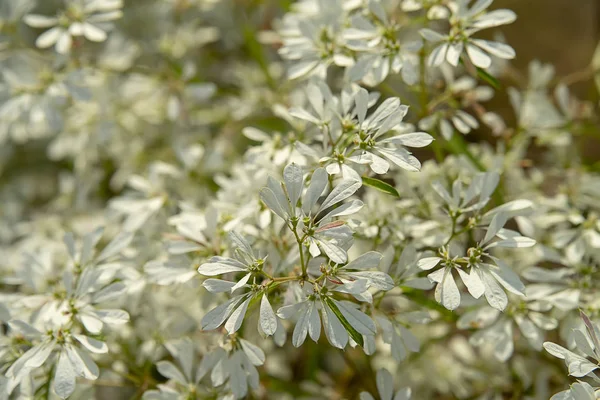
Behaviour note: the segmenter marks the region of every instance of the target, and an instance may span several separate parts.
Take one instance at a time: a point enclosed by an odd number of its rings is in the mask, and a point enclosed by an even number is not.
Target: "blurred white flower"
[[[516,15],[512,10],[502,9],[486,12],[487,8],[492,4],[493,0],[477,0],[471,7],[467,6],[472,0],[458,0],[456,3],[452,2],[447,5],[451,12],[449,17],[450,33],[443,35],[427,28],[421,30],[421,35],[428,41],[433,42],[436,46],[427,60],[430,66],[439,66],[445,61],[456,67],[464,51],[475,66],[486,69],[490,67],[492,62],[490,55],[505,59],[511,59],[515,57],[515,53],[512,47],[502,43],[480,39],[473,39],[472,35],[484,29],[512,23],[516,20]]]
[[[56,16],[52,17],[36,14],[28,14],[23,18],[26,24],[34,28],[50,28],[36,39],[36,46],[40,48],[55,46],[56,51],[61,54],[69,54],[73,45],[73,37],[84,37],[88,40],[95,42],[102,42],[106,40],[108,31],[111,27],[111,22],[122,17],[123,0],[69,0],[65,9]]]

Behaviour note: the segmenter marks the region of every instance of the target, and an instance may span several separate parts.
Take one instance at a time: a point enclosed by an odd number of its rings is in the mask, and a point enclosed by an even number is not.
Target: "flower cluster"
[[[561,78],[552,66],[534,60],[525,75],[510,63],[516,52],[501,39],[485,39],[516,20],[516,14],[488,0],[317,0],[277,1],[194,0],[17,0],[0,3],[0,380],[0,399],[138,399],[149,400],[246,399],[538,399],[592,400],[600,397],[600,176],[595,147],[599,132],[600,48],[584,71]],[[590,98],[579,98],[574,83],[588,82]]]

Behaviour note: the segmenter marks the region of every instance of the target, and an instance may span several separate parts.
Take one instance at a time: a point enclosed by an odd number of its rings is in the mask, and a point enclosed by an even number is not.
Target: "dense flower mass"
[[[14,0],[0,4],[0,399],[141,399],[145,400],[252,399],[461,399],[600,400],[600,173],[597,152],[590,156],[600,134],[600,46],[586,70],[561,78],[550,65],[535,60],[523,76],[511,63],[516,51],[498,34],[518,16],[490,0],[308,0],[284,1],[188,0]],[[590,99],[577,98],[573,83],[587,82]]]

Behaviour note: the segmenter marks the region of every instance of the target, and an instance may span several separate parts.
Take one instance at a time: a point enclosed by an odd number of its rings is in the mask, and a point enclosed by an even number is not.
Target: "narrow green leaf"
[[[466,63],[462,58],[459,61],[460,64],[465,66],[468,72],[472,75],[474,75],[476,71],[477,76],[484,81],[497,90],[500,89],[501,85],[498,79],[493,76],[483,69],[479,67],[474,66],[468,59]]]
[[[501,85],[498,79],[493,76],[483,69],[478,67],[477,68],[477,73],[478,77],[487,83],[495,89],[497,90],[500,89]]]
[[[400,197],[398,191],[394,187],[387,183],[376,178],[362,177],[362,181],[365,186],[372,187],[380,191],[385,193],[396,197]]]
[[[364,347],[364,343],[363,336],[348,322],[332,299],[327,297],[323,297],[328,307],[332,310],[335,315],[340,321],[348,333],[351,338],[362,347]]]

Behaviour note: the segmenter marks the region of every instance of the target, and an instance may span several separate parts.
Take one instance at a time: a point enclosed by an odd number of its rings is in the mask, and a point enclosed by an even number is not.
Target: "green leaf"
[[[325,301],[327,305],[333,312],[347,331],[350,337],[357,343],[362,347],[364,347],[364,343],[363,336],[348,322],[332,299],[328,297],[324,297],[324,301]]]
[[[376,179],[377,178],[362,177],[362,181],[365,186],[372,187],[380,191],[385,193],[396,197],[400,197],[398,191],[394,187],[387,183],[383,181]]]
[[[493,76],[483,69],[475,66],[469,61],[465,62],[462,58],[459,61],[460,64],[465,66],[472,76],[476,71],[477,76],[484,81],[497,90],[500,89],[501,85],[498,79]]]
[[[481,68],[477,67],[476,68],[478,77],[487,83],[495,89],[497,90],[500,89],[501,85],[498,79],[493,76],[486,71]]]

